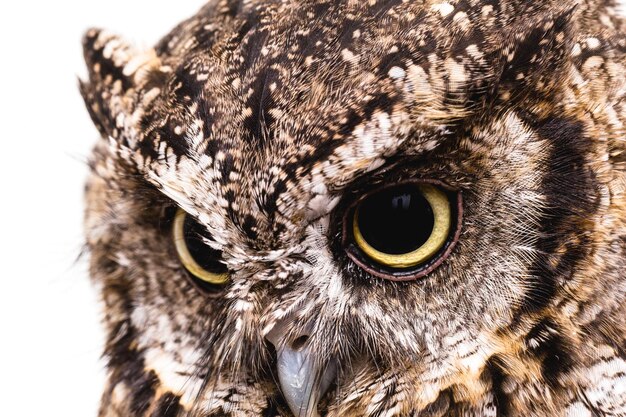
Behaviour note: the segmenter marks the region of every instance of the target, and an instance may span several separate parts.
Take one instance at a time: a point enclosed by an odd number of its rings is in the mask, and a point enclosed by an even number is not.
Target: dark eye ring
[[[441,183],[432,181],[407,182],[379,188],[359,198],[351,205],[343,219],[343,244],[347,254],[355,263],[372,275],[394,281],[403,281],[412,280],[425,276],[436,268],[448,257],[459,238],[462,218],[462,197],[460,192],[451,191]]]

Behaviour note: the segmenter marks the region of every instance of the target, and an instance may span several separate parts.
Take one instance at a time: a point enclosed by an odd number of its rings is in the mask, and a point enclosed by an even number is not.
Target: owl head
[[[91,256],[91,276],[104,301],[109,376],[100,416],[559,416],[577,409],[596,374],[587,372],[600,358],[617,360],[624,343],[624,245],[626,209],[623,147],[625,115],[624,40],[615,29],[624,26],[609,2],[529,1],[220,1],[213,1],[147,51],[139,50],[118,36],[102,30],[89,30],[83,41],[89,76],[80,86],[90,114],[102,137],[94,149],[87,188],[86,234]],[[592,401],[614,404],[601,394]]]

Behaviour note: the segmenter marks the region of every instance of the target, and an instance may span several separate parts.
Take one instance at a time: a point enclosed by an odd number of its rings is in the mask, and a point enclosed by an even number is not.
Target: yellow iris
[[[426,242],[416,249],[410,252],[402,254],[390,254],[382,252],[374,248],[366,241],[361,232],[358,221],[359,215],[359,209],[357,208],[354,215],[352,228],[355,242],[362,251],[370,258],[374,261],[385,266],[401,269],[414,267],[427,261],[433,257],[443,246],[446,242],[451,228],[451,211],[450,202],[447,195],[442,191],[431,185],[423,184],[418,186],[420,191],[430,206],[432,210],[434,221],[431,233]]]
[[[183,264],[188,271],[197,278],[208,283],[216,285],[222,285],[228,282],[229,278],[228,273],[216,273],[208,271],[198,264],[191,254],[187,245],[184,232],[185,219],[187,215],[187,213],[179,208],[175,216],[173,228],[173,239],[177,254]]]

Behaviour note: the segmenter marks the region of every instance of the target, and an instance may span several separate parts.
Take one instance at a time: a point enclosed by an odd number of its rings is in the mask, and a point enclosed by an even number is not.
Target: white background
[[[157,2],[148,0],[40,1],[5,1],[0,7],[0,389],[0,413],[5,417],[32,416],[95,417],[104,375],[100,356],[102,340],[97,300],[88,280],[84,260],[76,262],[82,243],[82,190],[90,148],[98,135],[85,110],[77,88],[77,76],[84,76],[80,38],[88,26],[106,27],[124,35],[141,46],[150,46],[182,19],[191,15],[203,4],[205,0],[188,0],[176,2]]]

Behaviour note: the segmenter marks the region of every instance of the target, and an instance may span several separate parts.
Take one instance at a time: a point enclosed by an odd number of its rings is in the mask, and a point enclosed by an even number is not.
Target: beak
[[[320,398],[324,395],[335,378],[337,366],[335,360],[322,364],[318,355],[312,351],[309,341],[309,335],[305,334],[297,337],[289,343],[282,343],[286,334],[280,325],[267,335],[267,339],[277,348],[277,368],[279,381],[283,395],[294,416],[299,417],[319,417],[317,406]]]

